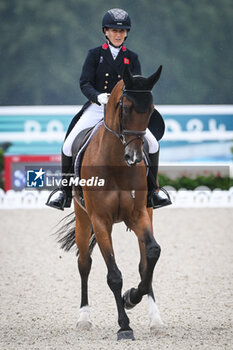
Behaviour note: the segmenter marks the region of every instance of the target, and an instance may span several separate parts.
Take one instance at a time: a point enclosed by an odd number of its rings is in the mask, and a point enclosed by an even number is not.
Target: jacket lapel
[[[106,60],[114,69],[115,67],[115,63],[110,50],[109,47],[105,48],[102,47],[102,55],[105,61]]]
[[[117,73],[119,73],[119,69],[122,64],[123,67],[124,63],[124,59],[126,56],[127,51],[125,47],[123,46],[117,56],[115,60],[113,58],[110,49],[108,45],[103,45],[102,48],[102,55],[104,58],[112,67]]]
[[[119,66],[124,63],[124,60],[125,52],[121,49],[118,54],[115,60],[115,65],[118,66]]]

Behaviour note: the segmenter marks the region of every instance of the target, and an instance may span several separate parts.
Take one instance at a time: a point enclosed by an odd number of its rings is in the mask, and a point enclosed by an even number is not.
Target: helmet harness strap
[[[109,39],[105,33],[105,37],[107,41],[107,43],[116,48],[121,48],[122,45],[118,46],[114,45]],[[127,34],[124,39],[124,42],[126,40],[128,36],[128,31]]]

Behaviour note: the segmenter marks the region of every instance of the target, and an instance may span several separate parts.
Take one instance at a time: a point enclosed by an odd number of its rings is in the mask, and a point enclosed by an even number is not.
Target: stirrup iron
[[[46,203],[44,204],[46,205],[53,208],[57,209],[64,210],[65,205],[67,200],[67,193],[63,190],[59,188],[57,188],[53,190],[50,194],[48,198]],[[60,208],[56,206],[52,205],[49,203],[51,198],[55,193],[59,192],[59,191],[63,192],[64,196],[64,198],[62,204]]]

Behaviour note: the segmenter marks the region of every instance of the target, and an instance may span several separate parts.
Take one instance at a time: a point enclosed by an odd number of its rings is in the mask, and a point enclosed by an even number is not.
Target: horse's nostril
[[[134,157],[127,153],[126,155],[125,153],[125,160],[127,164],[127,165],[131,167],[131,166],[135,166],[137,163],[136,159],[134,159]]]
[[[134,165],[134,162],[131,156],[129,155],[131,154],[126,153],[124,157],[126,162],[128,166],[130,166]]]
[[[130,155],[127,153],[128,154],[124,154],[126,155],[124,156],[126,161],[130,160]]]

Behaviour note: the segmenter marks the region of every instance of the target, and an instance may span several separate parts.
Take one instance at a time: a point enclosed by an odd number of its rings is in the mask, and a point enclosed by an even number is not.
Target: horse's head
[[[120,139],[125,148],[124,153],[125,160],[128,166],[132,166],[142,161],[142,153],[143,137],[145,134],[149,123],[150,117],[154,109],[152,93],[151,91],[153,87],[159,79],[162,69],[161,65],[156,72],[147,78],[140,76],[133,76],[126,64],[123,76],[123,80],[119,81],[117,85],[114,88],[110,96],[106,109],[106,113],[104,121],[105,128]]]
[[[159,79],[162,69],[161,65],[156,72],[147,78],[140,76],[133,76],[127,65],[123,75],[124,88],[119,101],[119,109],[120,129],[121,139],[125,147],[124,156],[128,166],[133,166],[142,161],[142,153],[143,137],[145,134],[149,123],[150,117],[154,108],[152,95],[151,91],[153,87]]]

